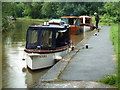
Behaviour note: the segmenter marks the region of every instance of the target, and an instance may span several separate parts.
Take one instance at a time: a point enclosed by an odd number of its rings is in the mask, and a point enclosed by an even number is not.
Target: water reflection
[[[26,61],[24,60],[22,60],[24,55],[24,51],[26,35],[26,31],[29,25],[41,24],[39,22],[35,23],[31,22],[16,21],[15,24],[15,29],[13,29],[9,30],[9,32],[4,34],[2,40],[3,38],[3,42],[2,45],[3,43],[2,54],[2,70],[3,68],[2,73],[3,71],[2,76],[3,88],[24,88],[31,87],[32,84],[41,76],[49,69],[43,70],[44,71],[39,70],[36,72],[30,72],[26,67]]]
[[[84,34],[82,33],[78,35],[71,35],[70,37],[72,41],[74,46],[76,46],[79,42],[83,40],[84,36]]]

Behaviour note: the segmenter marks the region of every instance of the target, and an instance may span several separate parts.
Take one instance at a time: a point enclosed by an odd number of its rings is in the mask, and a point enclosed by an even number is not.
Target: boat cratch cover
[[[34,49],[49,50],[53,50],[57,48],[58,47],[59,47],[63,46],[68,45],[69,41],[69,28],[67,26],[61,25],[34,25],[36,26],[31,26],[28,28],[26,40],[26,49]]]

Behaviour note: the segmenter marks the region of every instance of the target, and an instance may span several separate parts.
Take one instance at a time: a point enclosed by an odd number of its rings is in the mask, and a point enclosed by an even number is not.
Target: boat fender
[[[61,60],[63,58],[61,56],[57,55],[55,55],[55,60]]]
[[[88,49],[89,45],[90,44],[85,44],[85,48]]]
[[[97,36],[99,34],[95,33],[94,35]]]
[[[72,45],[71,50],[74,50],[75,48],[75,46],[73,46]]]

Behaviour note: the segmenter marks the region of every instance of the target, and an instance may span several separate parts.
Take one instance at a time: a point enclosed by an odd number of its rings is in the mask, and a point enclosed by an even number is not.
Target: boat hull
[[[84,31],[85,32],[91,30],[90,27],[91,26],[84,26],[82,27]]]
[[[70,34],[75,35],[81,34],[80,33],[80,26],[72,25],[70,25]]]
[[[82,32],[91,31],[89,30],[94,30],[94,27],[90,26],[89,26],[84,25],[80,27],[80,29]]]
[[[49,67],[53,65],[54,64],[53,55],[49,54],[41,54],[37,55],[33,54],[32,56],[29,54],[27,54],[26,62],[29,69],[30,67],[31,70],[35,70]],[[49,57],[49,58],[48,59],[48,57]]]
[[[70,50],[69,49],[65,49],[67,50],[60,51],[53,53],[55,52],[49,53],[42,53],[44,54],[40,53],[26,53],[27,55],[26,54],[27,58],[26,56],[26,61],[28,68],[31,68],[29,69],[34,70],[46,68],[54,65],[55,64],[55,60],[62,59],[62,57],[63,57],[68,53],[69,53]]]

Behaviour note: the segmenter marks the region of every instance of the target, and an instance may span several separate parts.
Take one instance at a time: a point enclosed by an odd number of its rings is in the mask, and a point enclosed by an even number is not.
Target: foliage
[[[60,18],[61,16],[74,15],[78,16],[83,15],[90,15],[90,16],[94,14],[94,12],[98,12],[99,15],[101,15],[101,21],[108,24],[115,22],[119,22],[120,21],[119,12],[119,6],[120,2],[3,2],[2,5],[2,15],[4,19],[3,23],[3,27],[7,26],[7,23],[9,23],[6,18],[7,16],[20,17],[27,17],[35,19],[48,18]]]
[[[101,82],[102,82],[106,84],[113,85],[117,86],[117,78],[116,74],[110,74],[112,75],[108,75],[103,79],[98,81]]]
[[[118,17],[119,13],[119,7],[118,7],[120,3],[116,2],[5,2],[4,1],[3,6],[7,6],[4,8],[3,7],[3,12],[5,11],[12,15],[13,16],[21,17],[28,16],[32,17],[33,18],[44,18],[49,17],[47,18],[54,17],[60,17],[64,15],[78,15],[76,16],[85,15],[93,15],[94,12],[98,12],[101,16],[102,15],[106,14],[113,17]],[[117,19],[116,19],[114,20],[119,20]]]
[[[9,25],[11,25],[11,23],[10,20],[8,19],[8,16],[15,16],[16,14],[15,14],[15,8],[11,6],[13,5],[14,3],[7,2],[7,3],[4,2],[2,3],[2,30],[6,30],[6,28],[8,28]],[[14,10],[12,11],[13,8],[14,8]],[[12,8],[11,7],[12,7]],[[12,11],[12,12],[11,12]],[[13,13],[14,12],[14,13]]]
[[[47,2],[43,4],[42,9],[42,13],[45,17],[50,18],[56,18],[57,14],[58,3],[56,2]]]

